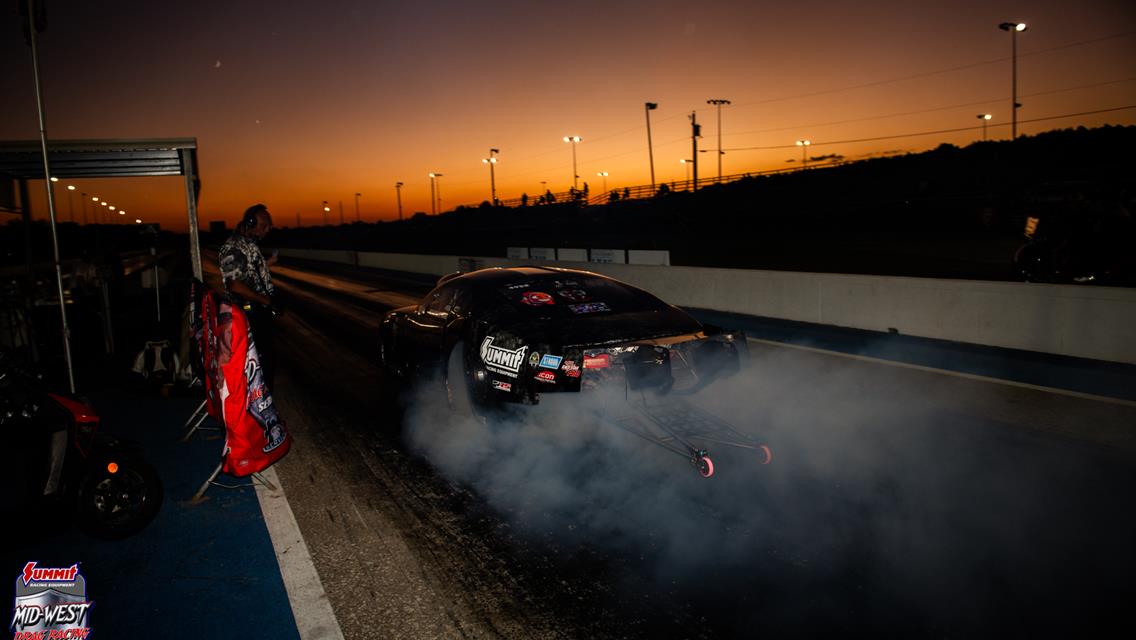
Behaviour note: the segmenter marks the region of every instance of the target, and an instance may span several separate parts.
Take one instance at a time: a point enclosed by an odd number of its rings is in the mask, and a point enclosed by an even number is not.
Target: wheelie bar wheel
[[[771,463],[772,459],[772,453],[770,448],[766,445],[761,445],[756,448],[760,464],[766,465]]]
[[[714,465],[712,460],[706,451],[698,451],[693,454],[691,461],[702,477],[707,478],[711,477],[714,473]]]

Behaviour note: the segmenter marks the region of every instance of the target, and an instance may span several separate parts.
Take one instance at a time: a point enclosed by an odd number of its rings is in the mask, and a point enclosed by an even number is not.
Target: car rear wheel
[[[464,342],[459,341],[452,349],[447,359],[444,383],[448,404],[455,415],[474,418],[480,422],[486,422],[483,413],[479,411],[477,406],[473,399],[470,376],[465,364],[465,355]]]

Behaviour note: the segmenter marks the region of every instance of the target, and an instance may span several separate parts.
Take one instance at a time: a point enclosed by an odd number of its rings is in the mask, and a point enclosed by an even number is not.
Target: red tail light
[[[606,368],[610,366],[610,354],[602,353],[591,356],[585,356],[583,362],[583,367],[586,369],[591,369]]]

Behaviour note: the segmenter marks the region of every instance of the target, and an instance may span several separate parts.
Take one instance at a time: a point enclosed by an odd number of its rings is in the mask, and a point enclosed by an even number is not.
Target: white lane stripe
[[[343,635],[286,497],[274,468],[270,467],[261,474],[278,489],[271,491],[260,483],[254,482],[256,493],[275,551],[277,560],[301,640],[343,640]]]
[[[801,350],[828,355],[838,356],[861,361],[887,365],[985,382],[1035,390],[1060,395],[1132,407],[1136,407],[1136,401],[1092,394],[979,375],[879,358],[825,349],[763,339],[759,339],[747,336],[748,341],[767,345]]]

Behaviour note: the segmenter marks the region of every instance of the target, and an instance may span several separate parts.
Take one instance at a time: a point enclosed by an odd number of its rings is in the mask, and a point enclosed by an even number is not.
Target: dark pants
[[[254,307],[246,312],[252,336],[258,355],[264,381],[270,392],[275,390],[274,379],[276,360],[274,333],[274,325],[275,319],[269,311]]]

